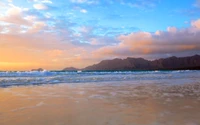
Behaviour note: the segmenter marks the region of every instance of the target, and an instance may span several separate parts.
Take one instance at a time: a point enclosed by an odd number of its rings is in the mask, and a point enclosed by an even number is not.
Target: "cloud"
[[[171,33],[176,33],[177,32],[177,28],[175,27],[169,27],[168,26],[167,31]]]
[[[45,13],[43,14],[36,11],[36,10],[24,8],[19,7],[12,4],[9,4],[6,8],[6,13],[1,15],[0,16],[0,21],[2,22],[0,25],[2,28],[1,29],[1,33],[13,34],[26,33],[32,33],[30,34],[41,32],[45,32],[45,29],[50,31],[52,27],[47,24],[47,20],[48,22],[52,21],[51,17],[49,13]]]
[[[15,1],[13,3],[3,2],[5,3],[0,2],[0,11],[3,13],[0,13],[0,58],[0,62],[25,62],[36,68],[34,64],[37,62],[41,68],[54,69],[62,68],[69,66],[83,67],[106,58],[134,56],[151,57],[160,54],[160,57],[167,54],[176,55],[184,53],[188,54],[199,53],[199,49],[200,29],[199,20],[195,20],[191,22],[191,27],[187,28],[168,27],[165,31],[147,32],[143,32],[135,26],[140,25],[135,23],[134,19],[140,23],[143,19],[136,14],[145,14],[142,12],[132,14],[130,10],[137,8],[139,9],[154,8],[159,0],[151,0],[147,1],[143,0],[136,0],[132,1],[128,0],[112,0],[108,1],[104,0],[63,0],[59,1],[51,0],[27,0],[28,3],[21,4],[20,6],[14,5]],[[129,8],[123,11],[119,9],[113,10],[116,7]],[[112,19],[116,20],[114,23]],[[109,7],[105,5],[111,5]]]
[[[12,3],[14,1],[12,0],[8,0],[8,2]]]
[[[200,19],[199,19],[195,21],[192,21],[192,26],[193,26],[200,29]]]
[[[50,0],[43,0],[42,3],[46,3],[50,4],[54,3]]]
[[[78,30],[83,33],[87,33],[91,31],[93,29],[91,27],[81,26],[83,27],[79,27]]]
[[[191,27],[188,28],[178,29],[174,27],[169,27],[168,26],[167,31],[158,31],[154,33],[146,32],[137,32],[131,33],[127,35],[121,35],[116,38],[120,41],[118,45],[113,45],[105,46],[101,48],[94,52],[95,55],[99,57],[106,57],[104,56],[111,57],[117,57],[138,56],[147,56],[151,55],[152,58],[155,55],[166,55],[164,54],[181,55],[181,52],[182,53],[189,52],[187,53],[193,52],[194,54],[200,52],[200,33],[199,20],[191,22]]]
[[[86,13],[89,12],[85,9],[81,9],[80,12],[82,13]]]
[[[144,9],[151,8],[155,7],[159,1],[160,0],[136,0],[132,1],[128,0],[69,0],[73,3],[78,4],[89,4],[87,5],[95,4],[99,4],[104,5],[102,4],[111,5],[115,3],[119,3],[119,4],[127,6],[136,8],[140,9]]]
[[[134,1],[126,0],[120,0],[120,4],[125,5],[136,8],[141,9],[145,9],[154,8],[157,4],[159,1],[160,0],[138,0]]]
[[[71,0],[71,2],[78,3],[84,3],[88,1],[86,0]]]
[[[72,3],[83,4],[95,4],[99,3],[99,0],[71,0]]]
[[[43,28],[47,25],[43,22],[35,22],[32,27],[30,27],[28,32],[31,33],[36,33],[43,30]]]
[[[5,15],[3,15],[1,16],[0,14],[0,21],[3,21],[7,23],[17,24],[24,25],[30,25],[31,23],[27,20],[24,18],[24,12],[28,10],[12,5],[13,4],[11,4],[9,9],[6,11]]]
[[[34,4],[33,7],[38,10],[45,10],[49,8],[45,5],[43,4]]]

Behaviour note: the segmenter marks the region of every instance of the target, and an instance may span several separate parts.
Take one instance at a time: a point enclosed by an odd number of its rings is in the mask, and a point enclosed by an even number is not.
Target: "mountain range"
[[[200,55],[193,55],[195,56],[183,57],[177,57],[173,56],[168,58],[164,58],[153,60],[148,60],[141,58],[133,58],[129,57],[125,59],[120,59],[118,58],[110,60],[104,60],[96,64],[89,66],[86,67],[82,69],[77,69],[72,67],[66,68],[65,67],[64,71],[68,71],[69,69],[78,70],[188,70],[186,69],[195,70],[200,70]]]

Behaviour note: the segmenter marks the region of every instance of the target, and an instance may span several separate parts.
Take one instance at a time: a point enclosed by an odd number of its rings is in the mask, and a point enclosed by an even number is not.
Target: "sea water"
[[[87,71],[77,72],[48,71],[36,72],[38,71],[24,72],[0,72],[0,125],[71,125],[199,125],[200,123],[200,71],[190,70],[183,70],[179,71],[95,71],[91,72]]]
[[[123,81],[121,82],[128,81],[129,81],[133,83],[151,82],[156,83],[171,83],[173,80],[173,84],[193,83],[199,81],[200,73],[200,71],[196,70],[182,70],[172,71],[168,70],[170,71],[93,71],[73,72],[51,71],[40,71],[42,72],[34,71],[28,71],[18,72],[20,71],[12,72],[0,72],[0,86],[3,87],[9,86],[24,85],[38,85],[43,84],[70,83],[90,83],[95,82],[93,83],[110,82],[114,82],[112,83]]]

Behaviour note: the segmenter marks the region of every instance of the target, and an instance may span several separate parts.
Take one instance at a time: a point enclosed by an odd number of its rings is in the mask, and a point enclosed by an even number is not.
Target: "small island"
[[[32,69],[31,71],[44,71],[44,69],[40,68],[36,69]]]

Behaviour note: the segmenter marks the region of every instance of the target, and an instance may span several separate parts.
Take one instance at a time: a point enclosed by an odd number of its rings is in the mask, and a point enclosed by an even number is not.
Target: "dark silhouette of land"
[[[64,68],[63,71],[78,71],[79,69],[72,67],[66,67],[68,68]]]
[[[195,56],[181,57],[177,57],[173,56],[168,58],[163,58],[157,59],[152,61],[141,58],[134,58],[128,57],[125,59],[120,59],[118,58],[110,60],[104,60],[96,64],[89,66],[86,67],[82,69],[78,69],[73,67],[69,67],[62,70],[65,71],[72,71],[85,70],[89,71],[96,70],[200,70],[200,55],[193,55]]]
[[[36,69],[32,69],[31,71],[44,71],[44,69],[40,68]]]
[[[129,57],[125,59],[118,59],[118,58],[111,60],[104,60],[97,64],[92,65],[87,67],[81,70],[200,70],[200,55],[193,55],[195,56],[183,57],[178,57],[172,56],[174,57],[164,58],[158,59],[151,61],[141,58],[131,58]]]

